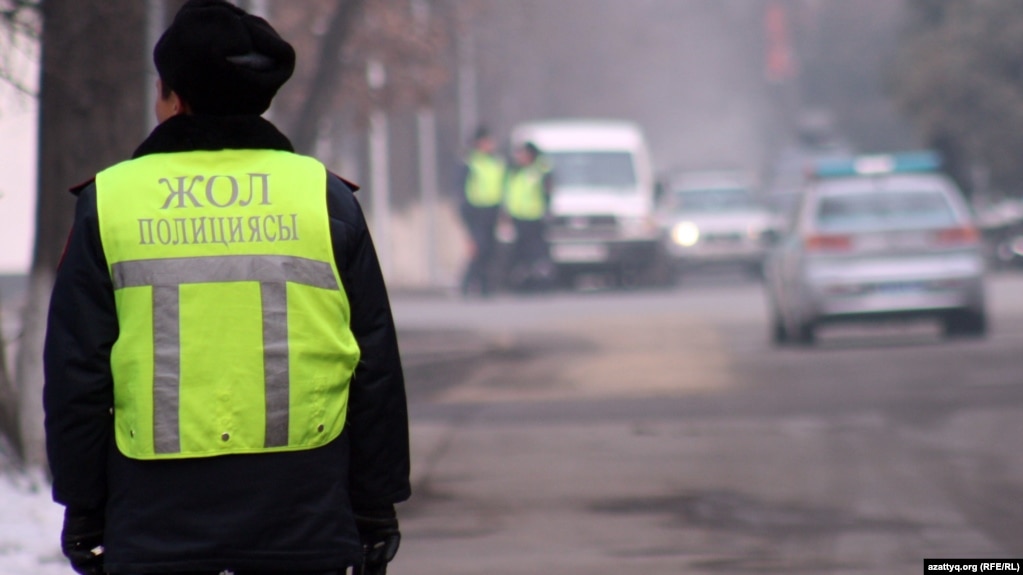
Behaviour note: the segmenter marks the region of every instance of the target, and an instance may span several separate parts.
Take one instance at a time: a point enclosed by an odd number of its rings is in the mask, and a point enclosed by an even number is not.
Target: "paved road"
[[[396,297],[396,315],[407,355],[412,410],[415,496],[402,507],[405,542],[392,572],[425,575],[558,573],[562,575],[722,573],[920,574],[923,556],[1023,557],[1023,294],[1023,277],[1005,275],[989,282],[994,331],[986,341],[942,341],[934,324],[826,330],[817,349],[772,349],[767,342],[766,312],[759,285],[728,276],[664,292],[566,295],[465,302],[435,298]]]

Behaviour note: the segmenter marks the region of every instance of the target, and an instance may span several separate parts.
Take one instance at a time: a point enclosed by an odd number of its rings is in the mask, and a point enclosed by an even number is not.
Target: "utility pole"
[[[437,224],[438,198],[437,172],[436,119],[434,109],[427,107],[422,107],[417,113],[419,174],[425,225],[425,243],[427,254],[427,262],[428,282],[430,286],[437,286],[440,282],[438,275],[438,261],[436,234]]]
[[[380,104],[375,104],[369,119],[369,144],[370,184],[372,199],[373,238],[383,274],[386,278],[391,274],[390,213],[388,120],[386,112]],[[375,96],[379,96],[386,83],[386,69],[380,59],[372,58],[367,61],[366,73],[368,86]]]
[[[147,51],[147,55],[151,53],[166,26],[166,7],[163,0],[146,0],[146,16],[145,47]],[[154,106],[157,96],[157,85],[158,75],[151,57],[147,56],[146,79],[145,93],[147,106]],[[147,132],[153,131],[157,124],[156,114],[151,111],[145,115],[146,120]]]
[[[428,103],[423,103],[417,112],[418,158],[421,199],[424,215],[424,228],[428,285],[435,286],[439,285],[436,229],[437,225],[438,192],[437,173],[437,142],[435,109]],[[412,0],[411,6],[418,29],[423,34],[428,33],[430,6],[427,0]]]
[[[476,128],[479,121],[478,116],[478,97],[475,59],[476,55],[475,42],[472,28],[468,27],[464,34],[460,35],[457,46],[458,62],[458,95],[459,117],[459,133],[460,143],[465,143]]]

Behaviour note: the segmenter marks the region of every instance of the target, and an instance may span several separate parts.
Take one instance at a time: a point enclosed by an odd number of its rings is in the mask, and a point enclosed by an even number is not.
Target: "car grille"
[[[557,216],[553,218],[548,227],[548,232],[552,238],[562,239],[583,238],[604,237],[613,238],[617,233],[618,227],[616,218],[612,215],[586,215],[582,216]]]
[[[587,216],[558,216],[553,219],[552,227],[575,229],[588,229],[597,228],[602,229],[615,228],[617,224],[615,216],[611,215],[591,215]]]

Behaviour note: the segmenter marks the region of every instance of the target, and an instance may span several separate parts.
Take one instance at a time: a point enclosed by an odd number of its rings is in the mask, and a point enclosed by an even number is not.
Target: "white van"
[[[594,272],[607,273],[625,283],[637,282],[660,265],[659,231],[654,217],[656,181],[646,141],[640,127],[630,122],[602,120],[552,120],[519,125],[513,130],[511,138],[513,147],[532,141],[553,166],[553,186],[548,234],[552,259],[562,277],[569,280],[580,273]]]

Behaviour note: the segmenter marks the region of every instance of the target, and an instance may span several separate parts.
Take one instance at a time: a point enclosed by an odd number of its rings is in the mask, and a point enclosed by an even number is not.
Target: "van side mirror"
[[[654,189],[654,200],[655,204],[660,204],[664,196],[665,192],[665,186],[663,182],[659,180],[655,182]]]

